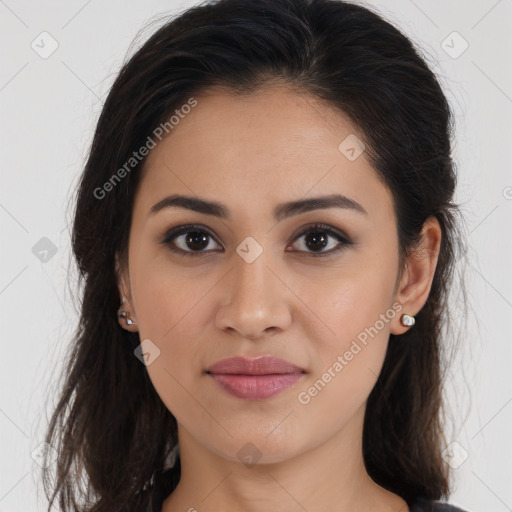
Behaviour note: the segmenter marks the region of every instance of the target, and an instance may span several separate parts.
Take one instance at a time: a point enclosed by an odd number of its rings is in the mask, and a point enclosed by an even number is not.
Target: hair
[[[48,511],[57,498],[62,511],[114,512],[137,504],[142,492],[163,469],[177,441],[177,421],[156,393],[145,367],[133,354],[140,342],[138,333],[130,333],[119,326],[117,312],[121,301],[115,267],[116,255],[126,258],[133,205],[145,159],[141,159],[100,198],[98,192],[149,138],[181,105],[217,86],[234,95],[247,95],[281,83],[319,100],[344,115],[362,132],[366,155],[383,184],[392,192],[399,240],[400,273],[404,270],[406,257],[418,247],[424,222],[430,215],[438,219],[442,232],[440,252],[428,299],[416,316],[416,326],[400,336],[391,335],[383,368],[367,402],[363,433],[363,457],[368,472],[375,482],[410,502],[421,496],[434,500],[449,497],[449,472],[441,454],[443,446],[443,328],[448,322],[448,293],[457,259],[459,207],[452,201],[457,179],[451,155],[453,116],[439,82],[413,44],[402,32],[368,8],[338,0],[222,0],[195,5],[166,22],[125,62],[106,98],[77,190],[71,246],[78,267],[81,298],[80,318],[67,353],[62,387],[46,433],[46,442],[56,451],[57,465],[43,470],[44,489],[50,502]],[[52,456],[48,448],[45,461]]]

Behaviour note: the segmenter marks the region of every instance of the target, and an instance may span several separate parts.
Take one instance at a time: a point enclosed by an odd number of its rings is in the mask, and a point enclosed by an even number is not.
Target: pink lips
[[[207,369],[207,373],[226,391],[236,397],[255,400],[270,397],[290,387],[304,375],[305,371],[299,367],[282,359],[271,357],[260,357],[256,359],[248,359],[241,356],[222,360]]]

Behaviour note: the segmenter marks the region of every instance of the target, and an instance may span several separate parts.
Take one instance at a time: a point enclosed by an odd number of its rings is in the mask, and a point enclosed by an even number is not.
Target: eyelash
[[[214,236],[206,229],[198,225],[183,225],[170,230],[165,234],[161,244],[166,245],[171,251],[185,256],[196,257],[203,256],[212,251],[185,251],[172,245],[172,241],[181,235],[193,232],[205,233],[217,243]],[[318,252],[298,251],[305,252],[307,255],[315,257],[324,257],[332,255],[341,251],[347,246],[353,245],[353,242],[327,225],[323,224],[313,224],[302,231],[294,238],[297,239],[311,232],[319,231],[336,239],[340,244],[336,247],[326,252]]]

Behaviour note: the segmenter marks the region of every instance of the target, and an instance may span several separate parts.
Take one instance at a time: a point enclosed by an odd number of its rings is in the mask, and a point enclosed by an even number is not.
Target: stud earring
[[[121,318],[125,319],[127,325],[134,325],[135,323],[133,320],[128,317],[128,315],[127,311],[119,311],[118,316]]]
[[[124,319],[127,325],[134,325],[135,323],[128,315],[128,311],[122,310],[123,304],[128,303],[127,298],[123,296],[121,301],[122,303],[118,311],[118,317]]]
[[[401,319],[400,318],[402,325],[410,327],[414,325],[415,323],[415,319],[413,315],[406,314],[402,314]]]

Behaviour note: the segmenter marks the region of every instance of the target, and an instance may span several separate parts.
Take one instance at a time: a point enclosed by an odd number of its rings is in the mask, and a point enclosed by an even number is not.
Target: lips
[[[248,359],[241,356],[222,360],[210,367],[206,372],[223,390],[236,397],[245,399],[256,400],[268,398],[290,387],[305,375],[305,370],[285,360],[272,357],[260,357],[256,359]]]
[[[207,370],[208,373],[217,374],[259,375],[302,373],[306,372],[303,369],[289,362],[279,358],[263,356],[258,358],[252,359],[241,357],[235,357],[222,360],[216,363]]]

